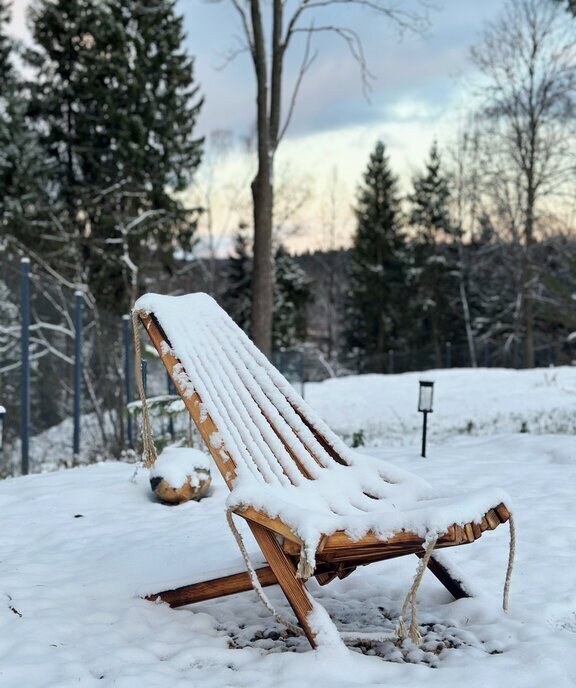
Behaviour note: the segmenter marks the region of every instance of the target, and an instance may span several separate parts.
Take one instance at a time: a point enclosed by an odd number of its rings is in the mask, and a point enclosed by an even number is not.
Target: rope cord
[[[226,516],[228,524],[235,538],[244,559],[252,584],[257,595],[261,602],[277,622],[283,625],[296,635],[300,636],[303,635],[303,630],[277,611],[264,591],[261,585],[256,572],[253,566],[243,541],[242,535],[238,530],[233,520],[233,508],[228,508],[226,512]]]
[[[511,578],[513,570],[516,550],[516,532],[515,523],[512,515],[510,512],[509,523],[509,555],[505,583],[503,593],[503,610],[508,612],[509,604],[509,593]]]
[[[138,329],[139,317],[139,311],[133,309],[131,313],[132,326],[134,342],[135,364],[135,373],[138,390],[141,402],[142,414],[142,431],[143,449],[142,460],[144,468],[150,468],[155,462],[157,458],[157,454],[152,435],[150,418],[142,376],[142,366],[141,343]]]
[[[416,645],[420,644],[422,638],[417,625],[417,602],[416,598],[419,587],[425,571],[438,539],[437,535],[429,539],[424,555],[420,560],[417,569],[412,585],[404,601],[396,630],[396,634],[399,639],[404,640],[407,636]],[[408,632],[406,632],[405,619],[408,609],[411,604],[411,617]]]

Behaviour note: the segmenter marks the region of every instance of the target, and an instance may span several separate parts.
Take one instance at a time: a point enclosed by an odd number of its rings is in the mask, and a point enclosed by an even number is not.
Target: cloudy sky
[[[335,36],[325,36],[317,43],[318,55],[304,82],[290,128],[279,152],[279,173],[298,179],[297,187],[309,185],[310,198],[293,220],[304,224],[320,223],[327,214],[326,200],[337,176],[337,211],[343,240],[350,233],[352,220],[349,210],[354,198],[354,192],[375,142],[380,138],[387,144],[393,166],[407,189],[412,175],[421,165],[434,138],[446,143],[458,128],[464,126],[468,86],[474,75],[468,56],[469,48],[478,40],[485,22],[497,18],[506,0],[445,0],[436,3],[429,13],[430,26],[422,36],[405,32],[401,38],[393,25],[370,11],[351,11],[349,7],[328,8],[325,15],[316,15],[316,26],[323,22],[354,28],[362,37],[369,66],[374,75],[369,100],[363,93],[359,69],[341,40]],[[241,54],[229,64],[225,58],[239,43],[241,28],[230,1],[210,2],[180,0],[179,6],[185,17],[189,49],[196,57],[196,73],[206,100],[200,120],[200,128],[207,137],[214,131],[227,130],[239,137],[250,134],[254,128],[255,89],[251,63],[247,54]],[[303,44],[295,43],[288,55],[287,90],[292,86],[302,55]],[[398,0],[395,5],[415,11],[420,9],[416,0]],[[242,174],[238,156],[230,156],[229,163],[235,174]],[[307,246],[323,242],[313,240],[309,230],[301,244]]]
[[[468,58],[469,47],[478,40],[485,22],[497,17],[506,0],[434,0],[428,29],[422,36],[406,32],[401,38],[392,23],[368,10],[362,11],[340,5],[324,8],[315,17],[316,26],[329,23],[355,29],[362,38],[367,61],[374,76],[369,100],[363,93],[358,67],[340,38],[323,34],[315,45],[319,53],[303,84],[291,126],[279,152],[278,173],[287,189],[285,206],[303,204],[291,222],[310,225],[321,223],[328,213],[336,214],[343,240],[351,231],[350,207],[354,199],[354,191],[377,139],[385,141],[394,167],[407,190],[411,176],[422,163],[435,136],[443,144],[464,124],[468,85],[474,74]],[[230,0],[179,0],[178,9],[184,14],[188,49],[196,57],[196,76],[205,99],[199,125],[200,132],[209,138],[216,131],[227,131],[236,141],[254,131],[255,88],[251,62],[245,53],[226,65],[228,54],[238,46],[241,28]],[[250,163],[246,155],[234,150],[216,164],[208,165],[198,183],[205,194],[209,188],[214,204],[221,207],[237,204],[247,206],[248,198],[236,189],[238,181],[250,176]],[[303,44],[295,41],[287,57],[286,100],[301,61]],[[228,231],[247,210],[215,213],[216,232]],[[25,0],[14,1],[14,31],[21,36],[25,31]],[[395,5],[406,10],[421,11],[417,0],[395,0]],[[308,232],[300,247],[322,244]],[[336,200],[329,211],[326,206],[330,190]],[[297,0],[286,0],[288,11]]]

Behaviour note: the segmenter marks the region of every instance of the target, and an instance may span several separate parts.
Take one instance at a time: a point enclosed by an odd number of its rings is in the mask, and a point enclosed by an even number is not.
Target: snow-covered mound
[[[163,478],[171,487],[176,489],[182,487],[189,478],[193,486],[197,486],[198,482],[197,471],[210,472],[210,456],[202,451],[193,448],[176,446],[172,446],[165,447],[150,470],[150,479],[157,478]]]
[[[152,489],[161,501],[171,504],[180,504],[191,500],[197,500],[207,496],[211,483],[211,478],[209,466],[210,456],[196,449],[172,445],[165,448],[150,469],[150,484]]]

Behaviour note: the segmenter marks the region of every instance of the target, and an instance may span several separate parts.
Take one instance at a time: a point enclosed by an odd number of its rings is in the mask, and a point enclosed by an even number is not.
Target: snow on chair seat
[[[430,557],[432,549],[473,542],[484,532],[509,519],[506,494],[499,490],[482,490],[463,495],[440,495],[423,480],[386,462],[352,451],[310,408],[287,381],[211,297],[201,293],[176,297],[148,294],[139,299],[134,308],[148,332],[231,492],[227,507],[245,518],[313,646],[316,634],[310,625],[311,601],[300,579],[315,574],[322,584],[347,574],[358,565],[412,553],[422,556],[428,547],[426,563],[452,593],[463,596],[466,592],[441,564]]]

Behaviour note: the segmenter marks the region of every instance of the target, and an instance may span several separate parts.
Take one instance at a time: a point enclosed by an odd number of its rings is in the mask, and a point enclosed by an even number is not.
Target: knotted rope
[[[422,639],[418,628],[417,619],[417,592],[431,556],[438,539],[437,535],[429,539],[423,556],[420,560],[418,566],[411,588],[405,598],[397,625],[395,633],[400,640],[404,640],[407,636],[416,645],[420,644]],[[406,632],[405,619],[410,603],[411,605],[411,617],[408,632]]]
[[[515,525],[512,513],[509,514],[509,555],[505,583],[503,593],[503,610],[508,612],[509,600],[509,591],[512,573],[514,564],[516,547],[516,532]]]
[[[264,591],[261,585],[256,572],[253,566],[243,541],[242,535],[238,530],[233,520],[233,510],[230,506],[226,512],[226,516],[228,524],[235,538],[244,560],[254,589],[261,602],[277,622],[290,630],[294,634],[299,636],[303,635],[303,630],[277,611]]]
[[[133,309],[131,313],[132,326],[134,342],[135,369],[136,381],[141,403],[142,417],[142,433],[143,449],[142,460],[144,468],[150,468],[155,462],[157,458],[157,454],[152,435],[151,424],[142,375],[142,367],[141,344],[138,327],[139,321],[139,311]]]

